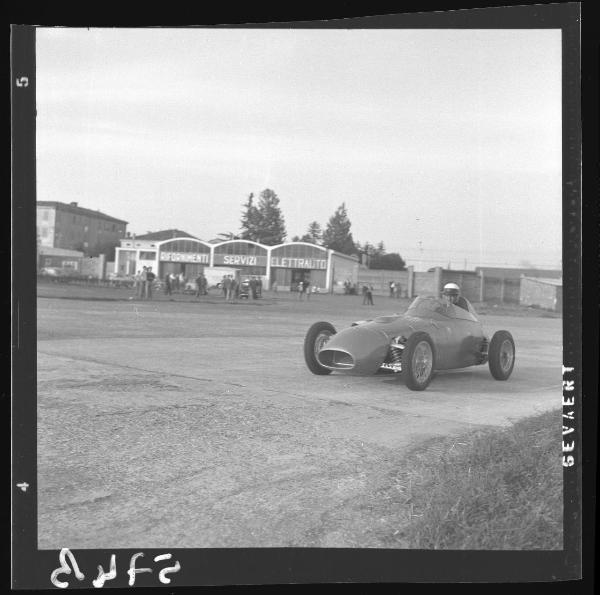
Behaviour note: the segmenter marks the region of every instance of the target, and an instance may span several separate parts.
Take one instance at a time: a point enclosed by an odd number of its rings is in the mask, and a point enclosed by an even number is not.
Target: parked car
[[[356,322],[339,332],[328,322],[317,322],[310,327],[304,340],[304,355],[307,366],[312,373],[322,375],[336,371],[359,375],[370,375],[382,372],[401,373],[408,388],[417,391],[424,390],[429,384],[435,371],[460,368],[488,363],[491,374],[497,380],[507,380],[512,373],[515,362],[515,347],[512,334],[505,330],[497,331],[489,341],[471,304],[465,299],[466,310],[441,298],[429,296],[415,298],[404,315],[394,314]]]

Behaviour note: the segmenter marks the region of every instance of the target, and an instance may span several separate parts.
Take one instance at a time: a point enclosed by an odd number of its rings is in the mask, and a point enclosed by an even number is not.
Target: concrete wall
[[[520,288],[520,304],[528,306],[532,306],[555,311],[560,311],[562,308],[562,286],[547,283],[534,279],[525,277],[521,279]]]
[[[401,286],[401,294],[404,298],[408,288],[408,271],[401,271],[370,269],[361,266],[358,270],[358,289],[360,294],[362,285],[369,284],[373,286],[373,291],[374,295],[389,296],[389,286],[390,282],[399,282]]]
[[[106,256],[102,254],[97,257],[85,257],[81,259],[81,274],[90,277],[98,279],[104,279],[106,276]]]
[[[440,295],[444,285],[449,282],[457,283],[461,288],[462,293],[470,302],[512,303],[516,304],[520,302],[522,294],[521,283],[521,278],[516,278],[511,275],[507,277],[480,276],[478,272],[466,271],[454,271],[437,267],[434,271],[424,272],[415,272],[412,266],[406,271],[371,270],[361,266],[358,271],[358,284],[359,292],[363,284],[371,284],[374,289],[374,294],[389,296],[389,281],[400,281],[402,288],[402,296],[411,298],[420,295]],[[557,302],[562,308],[562,291],[552,293],[552,303]],[[543,299],[544,303],[550,303]]]
[[[434,272],[414,272],[413,296],[422,295],[439,295],[440,293]]]
[[[330,256],[331,276],[331,291],[335,293],[344,293],[344,283],[347,281],[353,285],[358,283],[359,269],[359,262],[355,259],[349,258],[333,252]],[[325,288],[326,282],[319,284],[322,291]]]

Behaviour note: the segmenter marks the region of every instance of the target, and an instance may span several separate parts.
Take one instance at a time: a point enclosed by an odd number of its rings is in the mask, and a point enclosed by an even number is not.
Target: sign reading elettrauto
[[[312,269],[327,269],[327,259],[301,258],[271,257],[271,267],[291,268]]]

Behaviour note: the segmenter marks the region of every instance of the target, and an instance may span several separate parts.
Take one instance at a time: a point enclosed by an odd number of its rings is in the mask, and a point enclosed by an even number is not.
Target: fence
[[[502,277],[504,271],[499,271],[498,276],[493,276],[488,269],[486,273],[473,271],[455,271],[439,267],[427,272],[415,272],[412,266],[405,271],[377,270],[371,270],[361,266],[358,272],[358,288],[367,283],[372,285],[374,294],[384,296],[389,294],[389,282],[394,281],[399,281],[402,288],[401,296],[411,298],[418,295],[439,295],[444,285],[449,282],[457,283],[461,288],[461,292],[470,302],[510,303],[519,304],[521,294],[521,277],[515,277],[514,270]]]

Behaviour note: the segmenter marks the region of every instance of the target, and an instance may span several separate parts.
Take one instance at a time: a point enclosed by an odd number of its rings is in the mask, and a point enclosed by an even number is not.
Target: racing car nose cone
[[[383,332],[366,327],[354,326],[343,330],[332,337],[318,354],[318,359],[323,366],[331,369],[361,374],[368,374],[375,373],[385,358],[389,348],[389,339]]]

